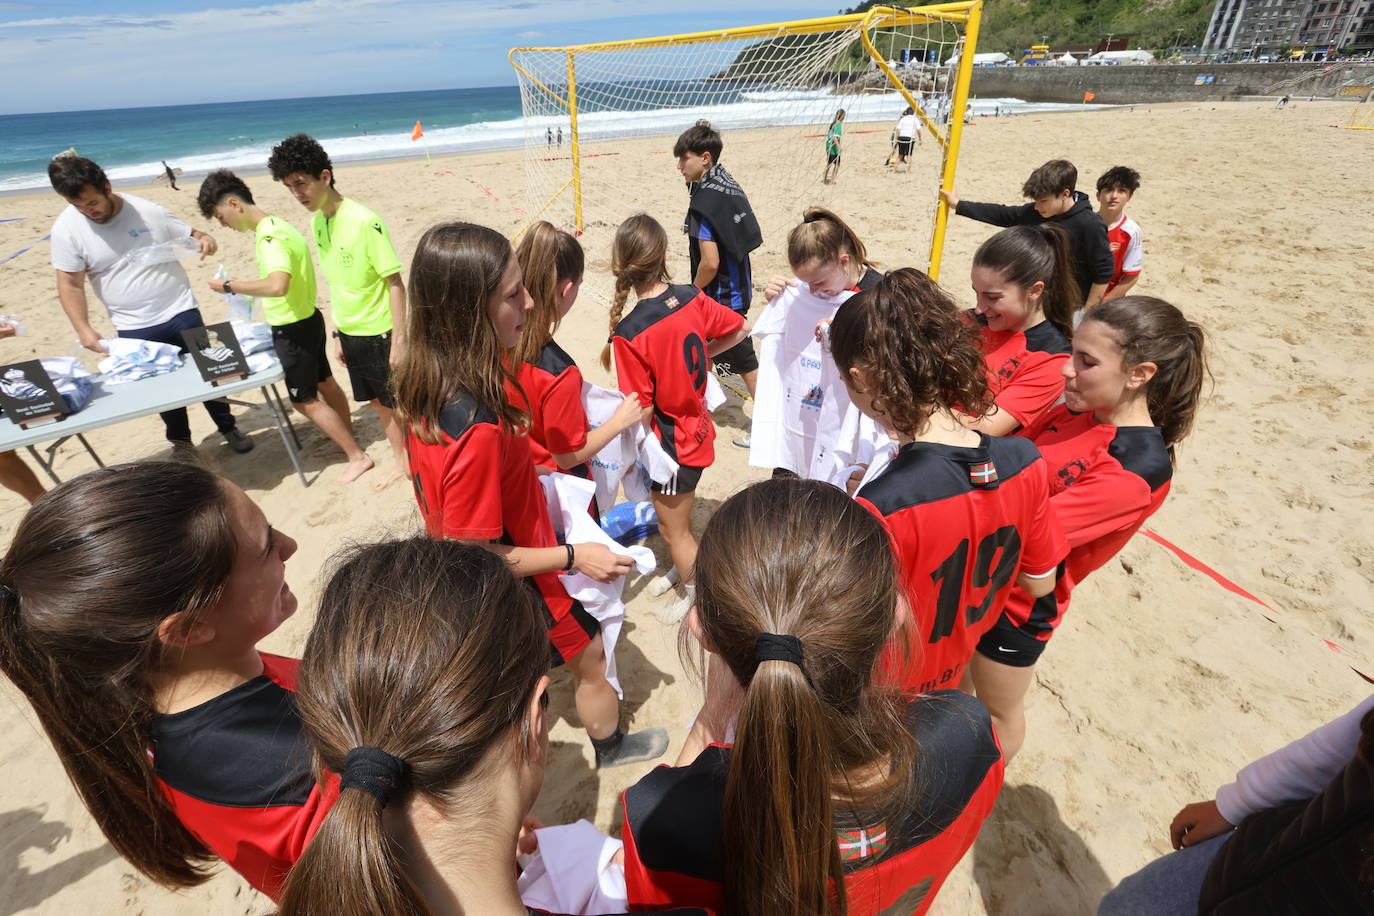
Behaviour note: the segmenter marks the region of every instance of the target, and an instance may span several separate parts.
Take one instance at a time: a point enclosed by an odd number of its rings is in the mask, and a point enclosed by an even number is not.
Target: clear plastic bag
[[[126,253],[122,258],[126,263],[138,266],[148,266],[171,262],[200,255],[199,244],[195,238],[187,236],[181,238],[136,248]]]
[[[254,307],[257,300],[252,297],[232,293],[228,294],[220,293],[228,305],[229,318],[233,322],[252,323]],[[214,276],[216,280],[222,281],[227,279],[227,273],[223,264],[220,264]]]

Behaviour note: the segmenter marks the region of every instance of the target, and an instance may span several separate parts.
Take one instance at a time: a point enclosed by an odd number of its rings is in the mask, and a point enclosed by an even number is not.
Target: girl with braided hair
[[[1033,445],[1018,438],[998,438],[965,427],[960,416],[982,416],[993,407],[979,352],[979,331],[965,322],[950,297],[926,275],[909,267],[889,273],[873,287],[852,297],[839,308],[830,329],[831,350],[856,406],[894,436],[897,451],[875,460],[855,497],[886,524],[898,554],[911,615],[910,642],[921,649],[903,658],[892,652],[886,660],[904,687],[915,692],[957,686],[981,636],[996,623],[1014,583],[1036,596],[1053,589],[1056,567],[1068,548],[1049,508],[1047,469]]]
[[[627,219],[617,230],[612,247],[611,268],[615,278],[615,291],[610,319],[610,337],[602,355],[602,365],[609,370],[612,353],[621,393],[638,393],[640,406],[652,409],[648,427],[680,470],[666,483],[652,485],[652,498],[662,533],[681,581],[690,584],[697,545],[690,522],[695,490],[703,471],[714,461],[715,428],[704,401],[711,358],[744,341],[750,331],[742,316],[689,285],[670,285],[667,267],[667,236],[662,226],[649,215],[640,213]],[[638,299],[629,315],[623,314],[631,291]]]

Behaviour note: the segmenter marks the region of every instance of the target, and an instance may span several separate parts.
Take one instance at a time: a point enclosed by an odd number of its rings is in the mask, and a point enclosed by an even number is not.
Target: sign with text
[[[64,418],[68,412],[66,403],[39,359],[0,367],[0,403],[5,413],[13,422],[22,427],[45,420]]]
[[[229,321],[217,324],[188,329],[181,332],[186,347],[203,379],[212,384],[244,377],[250,374],[245,356]]]

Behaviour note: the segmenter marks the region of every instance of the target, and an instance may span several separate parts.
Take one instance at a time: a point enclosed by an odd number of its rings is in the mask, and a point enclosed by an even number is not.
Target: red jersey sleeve
[[[744,318],[740,313],[728,308],[710,297],[703,294],[699,300],[702,317],[702,334],[708,341],[732,335],[744,325]]]
[[[499,538],[504,531],[501,475],[503,455],[502,431],[497,424],[479,423],[469,428],[460,439],[445,448],[445,460],[441,485],[443,491],[440,503],[443,507],[442,530],[431,535],[451,539],[489,540]]]
[[[1077,548],[1138,522],[1151,506],[1152,496],[1148,483],[1139,476],[1124,469],[1113,459],[1103,456],[1073,484],[1055,495],[1051,502],[1054,513],[1062,527],[1071,548]]]
[[[1052,408],[1064,392],[1064,379],[1060,371],[1070,354],[1029,352],[1014,376],[996,396],[995,401],[998,408],[1010,414],[1023,427],[1031,426],[1040,416]]]
[[[1024,471],[1028,476],[1035,494],[1034,507],[1028,527],[1023,533],[1021,565],[1022,571],[1034,576],[1047,573],[1055,568],[1067,555],[1069,546],[1061,524],[1051,505],[1049,494],[1048,471],[1044,458],[1037,460]]]
[[[618,386],[623,395],[628,395],[637,391],[641,407],[653,407],[655,386],[652,374],[647,364],[631,342],[620,337],[613,337],[612,343]]]
[[[575,365],[560,373],[544,393],[541,413],[543,422],[544,447],[552,454],[564,454],[576,452],[585,446],[589,425],[581,398],[583,377]]]

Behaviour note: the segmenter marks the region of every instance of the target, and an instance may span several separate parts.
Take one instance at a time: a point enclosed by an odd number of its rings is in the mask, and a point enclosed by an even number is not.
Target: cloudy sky
[[[506,53],[513,46],[567,44],[717,28],[833,14],[837,9],[816,7],[827,0],[691,0],[690,4],[629,0],[293,0],[273,3],[221,0],[211,4],[145,0],[0,0],[0,114],[74,110],[514,84]]]

